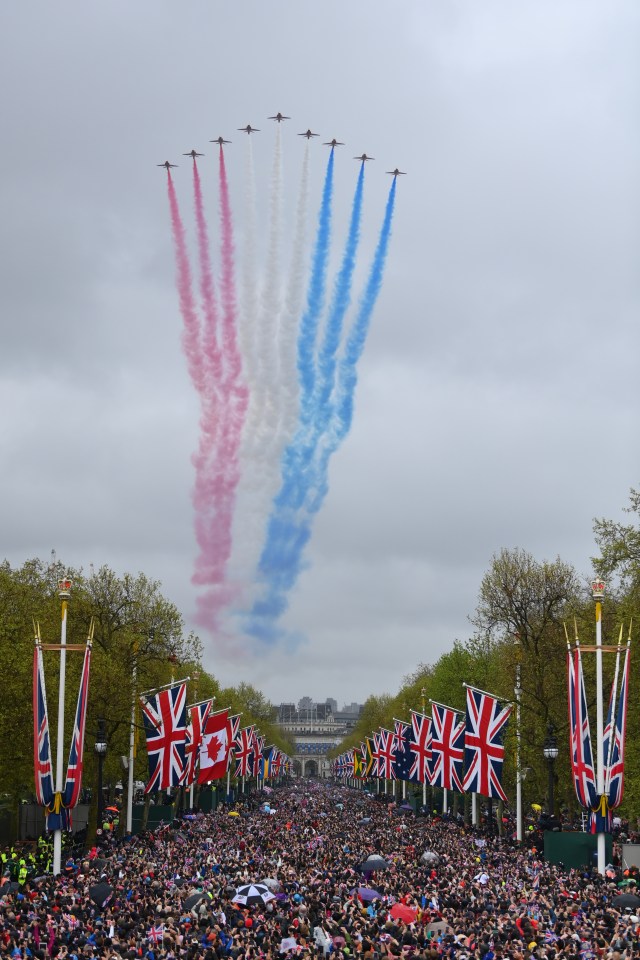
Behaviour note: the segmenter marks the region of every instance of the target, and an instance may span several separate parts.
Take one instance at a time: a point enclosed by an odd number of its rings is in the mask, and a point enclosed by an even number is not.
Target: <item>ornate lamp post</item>
[[[544,742],[543,749],[543,754],[548,764],[548,810],[549,816],[553,816],[554,812],[554,766],[559,752],[553,724],[549,723],[547,729],[547,735]]]
[[[103,764],[107,749],[107,745],[104,719],[98,719],[98,729],[94,746],[95,752],[98,758],[98,795],[97,820],[98,830],[102,829],[104,805],[103,788]]]

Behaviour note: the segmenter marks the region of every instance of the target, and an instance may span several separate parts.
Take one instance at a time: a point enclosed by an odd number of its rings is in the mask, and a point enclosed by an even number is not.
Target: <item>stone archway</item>
[[[294,776],[300,778],[303,774],[303,765],[300,760],[294,758],[292,762],[293,772]]]
[[[309,777],[317,777],[319,772],[318,767],[318,762],[314,759],[309,759],[305,761],[304,772],[304,776]]]

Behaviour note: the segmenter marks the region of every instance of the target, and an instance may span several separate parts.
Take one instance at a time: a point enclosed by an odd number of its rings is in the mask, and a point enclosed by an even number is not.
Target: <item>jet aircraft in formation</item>
[[[392,171],[387,171],[388,174],[391,175],[395,178],[399,175],[406,175],[406,172],[401,171],[397,168],[396,168]]]
[[[344,143],[336,140],[334,137],[331,141],[324,143],[324,145],[327,145],[332,147],[333,148],[338,145],[344,145]]]
[[[171,164],[168,160],[156,166],[161,167],[168,169],[177,167],[177,165],[173,164]]]
[[[297,135],[305,137],[309,140],[312,137],[316,137],[320,135],[318,134],[313,132],[309,129],[303,133],[300,133]]]
[[[366,153],[364,153],[360,156],[355,157],[353,158],[359,161],[364,162],[371,160],[374,160],[375,158],[366,155]]]
[[[218,144],[221,146],[224,144],[231,143],[231,141],[227,140],[226,140],[221,136],[219,136],[219,137],[209,142]]]
[[[248,134],[250,134],[253,132],[260,132],[259,128],[253,128],[249,123],[247,126],[242,128],[238,128],[239,131],[244,132]]]
[[[193,158],[192,159],[196,160],[196,157],[204,156],[204,154],[203,153],[199,153],[193,149],[190,151],[182,154],[185,156],[189,156]]]
[[[275,116],[272,116],[268,118],[268,119],[276,121],[279,123],[285,120],[291,119],[290,117],[282,115],[279,111]]]

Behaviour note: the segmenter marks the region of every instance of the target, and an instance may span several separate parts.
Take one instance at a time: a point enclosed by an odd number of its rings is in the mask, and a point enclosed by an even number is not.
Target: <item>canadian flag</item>
[[[231,744],[229,734],[229,726],[228,709],[224,709],[209,716],[205,726],[200,749],[200,769],[198,779],[199,784],[207,783],[213,780],[220,779],[226,775]]]

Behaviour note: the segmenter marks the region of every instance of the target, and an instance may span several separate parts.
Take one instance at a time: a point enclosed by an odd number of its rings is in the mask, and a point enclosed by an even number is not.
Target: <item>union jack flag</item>
[[[431,718],[412,710],[411,715],[411,738],[408,745],[414,758],[409,773],[409,778],[412,782],[425,783],[431,782],[429,767],[432,755],[432,727]]]
[[[186,682],[181,682],[169,688],[160,691],[147,699],[142,699],[141,704],[146,735],[149,766],[149,780],[145,787],[145,794],[179,785],[183,777],[185,764],[186,722]]]
[[[502,707],[495,697],[471,687],[467,687],[467,703],[465,733],[465,759],[466,771],[463,783],[464,791],[474,792],[487,797],[499,797],[506,802],[507,798],[501,783],[504,754],[503,738],[505,727],[511,712],[511,705]]]
[[[188,707],[189,715],[189,721],[186,732],[185,751],[186,762],[183,783],[185,787],[190,787],[196,779],[196,771],[203,732],[214,702],[210,700],[205,702]]]
[[[150,928],[147,934],[147,939],[153,943],[157,943],[163,940],[164,934],[164,925],[157,925]]]
[[[234,751],[236,764],[235,773],[235,777],[246,777],[250,775],[251,770],[250,766],[253,755],[253,740],[254,730],[252,725],[241,729],[238,735],[234,740]]]
[[[230,744],[227,763],[227,770],[231,770],[236,739],[238,737],[240,726],[240,720],[241,714],[228,717],[228,741]]]
[[[608,797],[608,809],[615,809],[621,804],[624,793],[624,761],[626,733],[628,683],[628,677],[630,653],[629,645],[627,645],[624,662],[618,702],[616,711],[616,690],[612,687],[607,723],[604,733],[603,754],[605,761],[605,792]],[[613,739],[610,738],[613,730]]]
[[[395,764],[395,756],[396,738],[394,733],[381,727],[378,733],[378,766],[379,770],[378,777],[385,779],[396,779]]]
[[[65,785],[62,797],[62,802],[65,808],[72,809],[77,805],[82,785],[83,757],[87,705],[91,654],[91,644],[88,643],[85,650],[75,719],[67,768]]]
[[[463,791],[463,771],[465,740],[465,722],[457,711],[440,704],[432,703],[432,741],[431,745],[432,755],[430,767],[431,783],[444,789]]]
[[[372,733],[370,740],[371,744],[372,767],[371,770],[371,775],[378,778],[382,776],[381,770],[380,743],[380,731]]]
[[[584,808],[594,808],[597,804],[597,792],[583,672],[580,648],[577,646],[573,651],[569,650],[567,655],[568,673],[568,690],[571,766],[575,790],[578,801]]]
[[[259,777],[262,775],[262,756],[265,743],[265,737],[259,734],[257,730],[254,727],[253,747],[252,770],[254,776]]]
[[[33,706],[34,728],[34,767],[36,796],[38,804],[45,807],[52,804],[54,796],[54,788],[52,771],[51,748],[44,676],[42,650],[40,644],[36,643],[34,650],[33,673]]]

